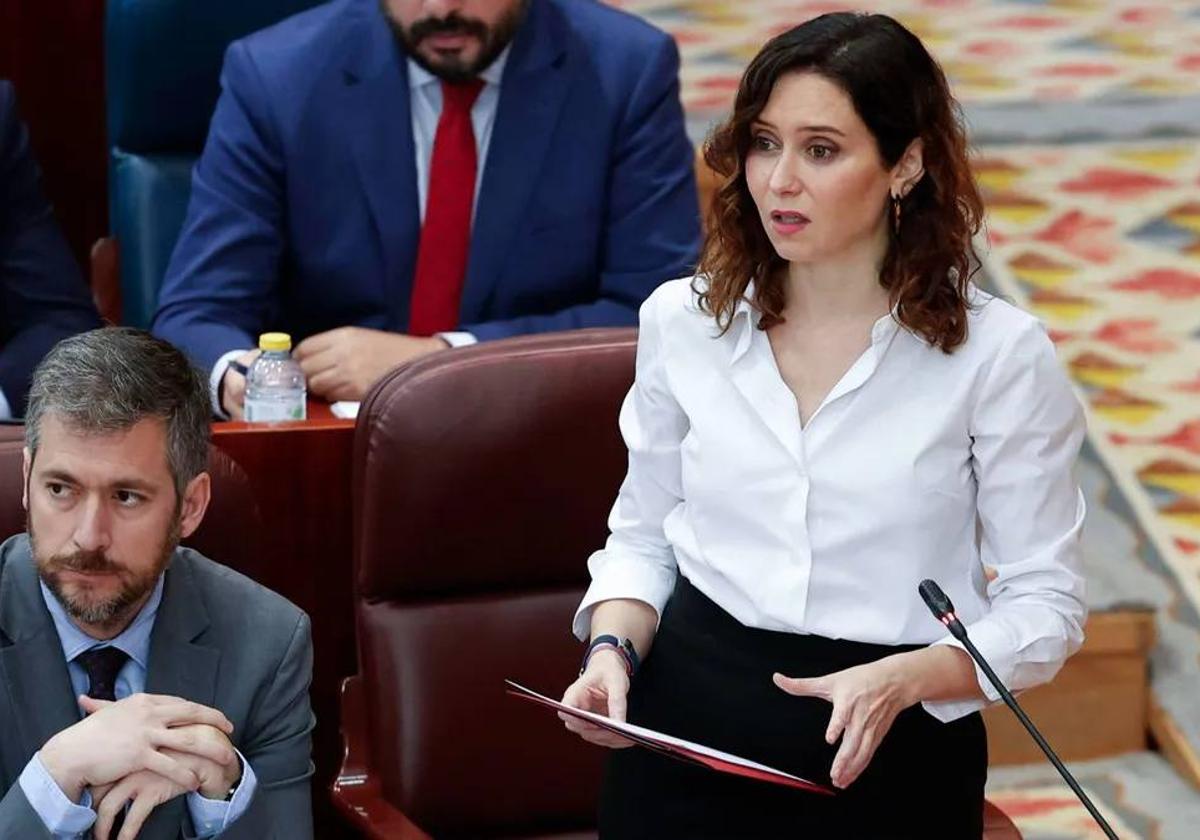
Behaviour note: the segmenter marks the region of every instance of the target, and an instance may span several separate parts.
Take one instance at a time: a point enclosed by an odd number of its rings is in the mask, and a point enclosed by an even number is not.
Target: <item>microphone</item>
[[[926,579],[919,584],[918,591],[937,620],[944,624],[955,638],[962,642],[967,651],[997,690],[1006,704],[1017,717],[1110,840],[1119,840],[1116,834],[1008,690],[1003,684],[982,655],[969,639],[966,629],[956,615],[953,604],[934,580]]]

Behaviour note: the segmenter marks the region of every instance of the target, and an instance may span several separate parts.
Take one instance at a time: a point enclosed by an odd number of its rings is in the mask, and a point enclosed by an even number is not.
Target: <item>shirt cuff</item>
[[[1011,690],[1016,666],[1012,643],[1006,639],[1001,629],[995,623],[982,620],[967,628],[971,641],[996,674],[1002,683]],[[1001,695],[972,657],[972,663],[976,672],[977,682],[986,699],[975,698],[962,700],[926,701],[922,703],[923,709],[941,722],[950,722],[982,709],[1001,700]],[[950,645],[966,652],[965,646],[953,636],[948,635],[932,643],[936,645]]]
[[[641,601],[651,606],[660,617],[674,587],[677,574],[677,567],[656,564],[643,557],[611,553],[606,549],[595,553],[589,561],[593,579],[575,615],[572,627],[574,635],[582,641],[587,641],[591,631],[591,613],[594,606],[603,601],[615,599],[628,599]]]
[[[9,420],[14,419],[12,413],[10,404],[2,389],[0,389],[0,420]]]
[[[442,332],[434,334],[448,343],[451,348],[466,347],[478,343],[478,339],[472,333],[468,332],[457,331],[455,332]]]
[[[187,806],[197,838],[207,838],[216,837],[245,813],[253,797],[257,784],[256,776],[251,766],[241,753],[237,752],[242,768],[242,776],[232,797],[228,800],[213,800],[205,798],[197,792],[189,792],[186,798]]]
[[[224,410],[220,403],[219,396],[219,388],[221,381],[231,362],[244,353],[249,352],[244,349],[230,350],[221,356],[214,366],[210,374],[210,400],[214,415],[222,419],[229,419],[229,415]]]
[[[72,802],[49,774],[40,757],[40,753],[35,753],[26,766],[19,779],[19,783],[26,798],[47,829],[56,840],[74,840],[90,829],[96,820],[96,815],[91,807],[92,803],[90,791],[84,791],[79,804]]]

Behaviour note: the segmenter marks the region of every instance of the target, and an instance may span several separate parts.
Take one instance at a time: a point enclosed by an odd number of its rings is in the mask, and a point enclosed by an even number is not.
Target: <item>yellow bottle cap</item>
[[[291,347],[291,339],[289,334],[278,332],[262,333],[259,338],[259,349],[263,351],[290,351]]]

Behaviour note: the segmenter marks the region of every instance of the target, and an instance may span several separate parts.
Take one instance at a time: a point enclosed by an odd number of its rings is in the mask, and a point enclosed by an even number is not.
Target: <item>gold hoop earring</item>
[[[901,225],[902,216],[901,199],[899,195],[891,194],[893,231],[895,234],[899,234]]]

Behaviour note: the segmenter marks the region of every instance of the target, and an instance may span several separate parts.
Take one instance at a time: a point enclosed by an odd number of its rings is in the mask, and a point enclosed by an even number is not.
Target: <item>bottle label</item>
[[[306,402],[304,397],[294,400],[254,400],[247,398],[244,403],[244,415],[247,422],[272,422],[302,420],[306,419]]]

